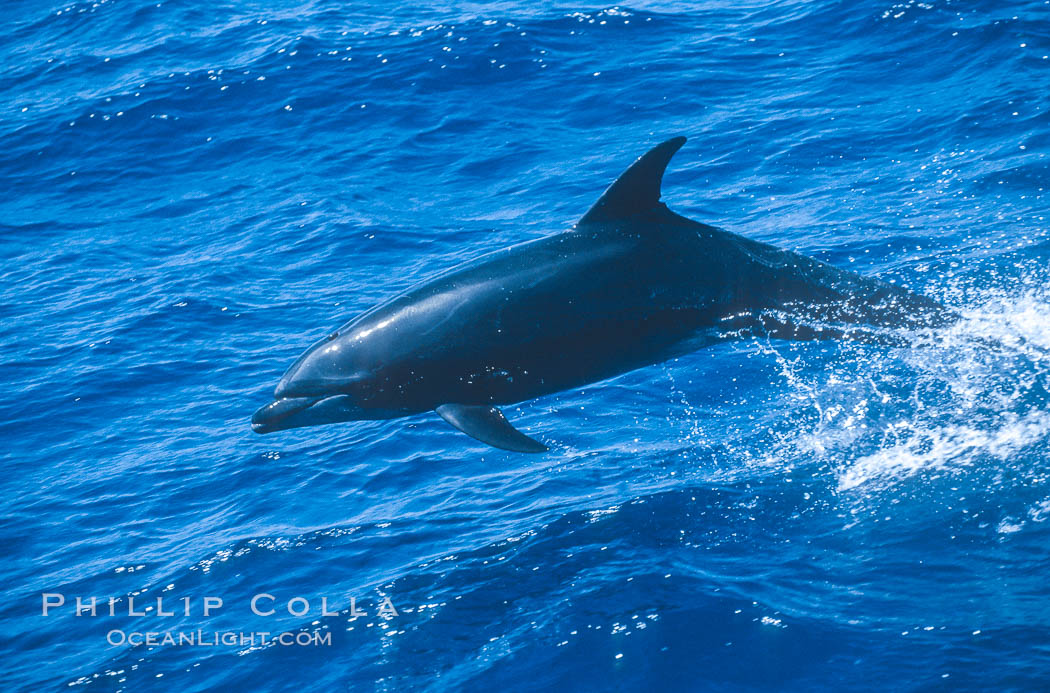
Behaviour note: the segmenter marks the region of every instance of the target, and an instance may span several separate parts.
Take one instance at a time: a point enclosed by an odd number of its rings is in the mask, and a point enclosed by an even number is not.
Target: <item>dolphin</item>
[[[434,277],[356,317],[309,348],[287,370],[276,387],[273,401],[254,413],[251,426],[257,434],[352,420],[389,419],[433,411],[455,428],[490,446],[516,452],[541,453],[549,447],[514,428],[498,407],[593,383],[722,341],[758,335],[786,339],[877,339],[889,329],[938,327],[952,322],[956,315],[935,301],[886,282],[869,278],[678,215],[660,202],[662,177],[671,158],[687,139],[675,136],[636,159],[571,229],[483,255]]]

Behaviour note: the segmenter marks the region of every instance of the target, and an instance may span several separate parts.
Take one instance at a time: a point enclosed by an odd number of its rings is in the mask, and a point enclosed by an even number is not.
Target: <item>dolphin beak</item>
[[[281,425],[283,421],[297,413],[306,410],[318,402],[322,398],[312,397],[300,397],[296,398],[281,398],[257,410],[252,417],[252,430],[257,433],[262,434],[283,430],[294,426]]]

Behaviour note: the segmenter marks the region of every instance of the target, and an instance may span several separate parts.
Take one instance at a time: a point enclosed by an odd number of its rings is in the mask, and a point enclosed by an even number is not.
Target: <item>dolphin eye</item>
[[[338,337],[340,333],[336,332],[334,332],[327,336],[325,341],[332,341]]]

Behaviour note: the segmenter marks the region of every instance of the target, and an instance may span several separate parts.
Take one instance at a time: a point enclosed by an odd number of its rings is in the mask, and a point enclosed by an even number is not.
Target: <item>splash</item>
[[[838,490],[844,491],[875,483],[889,484],[919,473],[935,470],[957,471],[980,464],[1015,467],[1020,459],[1027,459],[1050,438],[1050,412],[1045,403],[1050,377],[1050,307],[1046,296],[1028,289],[1014,298],[1002,293],[987,294],[971,308],[962,310],[963,319],[946,331],[921,335],[914,345],[879,358],[870,358],[858,364],[865,373],[871,396],[852,405],[875,415],[866,440],[856,441],[852,455],[845,451],[844,462],[837,466]],[[827,413],[849,409],[847,401],[825,405]],[[824,416],[829,426],[836,417]]]
[[[1012,473],[999,476],[1023,479],[1038,476],[1038,461],[1050,437],[1050,296],[1031,273],[1015,278],[1013,288],[950,290],[954,305],[963,304],[961,321],[946,329],[905,333],[907,345],[893,348],[845,341],[816,356],[811,345],[757,342],[762,357],[770,358],[781,386],[765,407],[776,432],[762,439],[764,466],[789,471],[814,461],[832,473],[837,492],[874,491],[887,488],[916,475],[930,473],[964,474],[974,467]],[[757,447],[753,437],[735,451]]]
[[[1045,440],[1050,434],[1050,411],[1033,411],[1020,416],[1011,412],[1005,413],[998,425],[984,425],[950,424],[937,427],[927,427],[920,423],[901,422],[890,426],[886,437],[900,441],[862,457],[847,467],[839,476],[838,487],[840,491],[852,489],[879,478],[888,479],[900,478],[924,470],[972,465],[984,456],[1007,464],[1024,450]]]

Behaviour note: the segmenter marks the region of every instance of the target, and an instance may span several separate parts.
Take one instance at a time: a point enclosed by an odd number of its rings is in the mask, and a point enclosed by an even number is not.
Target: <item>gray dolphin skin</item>
[[[801,340],[846,338],[882,340],[888,328],[942,327],[956,316],[936,302],[885,282],[868,278],[680,216],[659,201],[662,176],[672,156],[687,140],[678,136],[655,147],[628,168],[572,229],[493,252],[447,271],[362,314],[308,349],[286,372],[275,389],[274,401],[253,414],[252,429],[260,433],[353,420],[387,419],[434,411],[454,427],[488,445],[517,452],[542,452],[549,448],[515,429],[497,408],[602,380],[721,341],[756,336]]]

